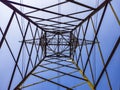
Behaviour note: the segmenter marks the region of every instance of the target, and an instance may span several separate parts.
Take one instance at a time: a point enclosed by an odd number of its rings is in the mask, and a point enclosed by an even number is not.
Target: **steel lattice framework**
[[[107,68],[113,57],[117,51],[120,46],[120,33],[115,40],[114,44],[111,49],[107,58],[103,54],[104,50],[102,49],[101,40],[98,36],[101,32],[101,28],[103,25],[105,15],[109,8],[119,28],[120,22],[117,12],[111,3],[115,1],[108,0],[104,0],[100,2],[98,6],[93,6],[88,3],[88,4],[81,3],[79,0],[62,0],[58,3],[54,3],[45,7],[41,7],[15,1],[5,0],[0,0],[0,3],[12,12],[8,15],[9,19],[5,28],[0,26],[0,46],[1,50],[6,46],[9,53],[11,57],[9,59],[13,62],[12,69],[10,73],[9,81],[7,85],[7,90],[23,90],[21,89],[29,90],[29,88],[44,83],[51,83],[54,85],[59,87],[59,90],[72,90],[77,89],[82,90],[80,87],[84,88],[84,84],[89,88],[84,90],[96,90],[102,79],[103,75],[104,75],[106,82],[106,86],[109,90],[113,90],[112,80],[110,78]],[[15,31],[18,30],[17,36],[20,36],[21,40],[17,41],[19,43],[16,54],[14,52],[14,45],[17,44],[12,45],[8,37],[9,32],[11,29],[11,25]],[[98,70],[99,74],[95,75],[95,61],[103,66]],[[72,11],[67,13],[61,10],[61,8],[70,4],[71,7],[68,8]],[[78,7],[76,11],[71,10],[72,4]],[[27,58],[22,59],[22,55],[23,51],[27,54],[23,56]],[[66,82],[69,81],[73,85],[68,85],[62,82]],[[97,25],[94,17],[98,16],[97,21]],[[49,75],[44,77],[43,73]],[[23,7],[27,12],[22,11]],[[73,83],[72,80],[76,80],[76,82]],[[92,58],[96,55],[96,59]],[[53,8],[58,8],[55,10],[51,8]],[[96,53],[94,52],[96,46]],[[42,13],[44,15],[39,15]],[[32,80],[35,82],[30,82]],[[43,17],[45,14],[45,18]],[[13,33],[13,35],[17,33]]]

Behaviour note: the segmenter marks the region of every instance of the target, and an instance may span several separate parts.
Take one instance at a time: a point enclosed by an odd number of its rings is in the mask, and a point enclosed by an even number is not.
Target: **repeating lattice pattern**
[[[2,69],[0,66],[1,76],[5,83],[2,87],[2,89],[11,90],[31,90],[35,89],[38,90],[42,87],[47,87],[44,89],[51,90],[97,90],[102,90],[101,85],[107,90],[118,90],[120,85],[120,81],[115,85],[114,76],[113,78],[111,72],[115,70],[115,66],[110,63],[116,60],[116,66],[118,65],[120,56],[120,20],[119,11],[115,5],[120,1],[102,0],[96,5],[96,0],[90,1],[92,2],[87,3],[83,0],[63,0],[59,1],[55,0],[48,0],[49,4],[44,0],[37,0],[39,1],[30,0],[28,3],[27,0],[23,2],[6,0],[0,0],[0,10],[1,14],[0,23],[0,60],[0,65],[4,64],[6,68]],[[119,72],[114,74],[120,75]],[[2,10],[3,7],[6,10]]]

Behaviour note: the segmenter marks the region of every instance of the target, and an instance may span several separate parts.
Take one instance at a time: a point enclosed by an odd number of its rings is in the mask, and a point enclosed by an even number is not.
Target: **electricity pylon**
[[[21,89],[30,90],[28,89],[47,82],[48,86],[53,85],[51,90],[58,90],[56,89],[63,90],[72,90],[77,89],[82,90],[80,89],[89,90],[100,90],[97,88],[101,82],[103,75],[105,79],[105,86],[111,90],[113,89],[112,81],[109,74],[107,68],[114,55],[118,49],[120,42],[120,38],[119,34],[112,48],[106,61],[103,54],[104,50],[101,47],[101,40],[98,36],[100,32],[103,25],[104,18],[108,7],[109,7],[118,25],[120,25],[120,21],[118,15],[115,10],[112,4],[111,5],[112,0],[105,0],[96,7],[92,7],[94,6],[88,4],[84,4],[76,0],[67,0],[54,4],[48,6],[43,8],[37,6],[31,5],[26,4],[13,1],[4,0],[0,0],[0,1],[4,6],[11,10],[11,15],[9,19],[8,23],[5,29],[0,27],[1,35],[0,48],[2,49],[5,43],[7,48],[10,53],[11,58],[8,58],[14,62],[8,85],[6,84],[7,90],[23,90]],[[15,48],[11,48],[15,46],[11,46],[8,36],[10,29],[11,25],[13,30],[18,30],[21,40],[18,41],[19,45],[18,52],[14,53]],[[70,4],[84,9],[79,11],[71,12],[67,14],[60,12],[56,12],[48,9],[55,7]],[[30,9],[30,11],[25,12],[21,11],[19,7],[26,9]],[[44,13],[49,17],[43,18],[40,14]],[[97,65],[102,66],[102,69],[97,71]],[[59,18],[64,18],[66,19],[57,20],[55,20]],[[72,20],[65,21],[69,18]],[[81,15],[85,17],[77,17]],[[100,75],[96,75],[97,72]],[[14,22],[15,26],[12,24]],[[13,33],[13,35],[18,33]],[[57,86],[58,88],[54,88]],[[97,17],[97,19],[94,18]]]

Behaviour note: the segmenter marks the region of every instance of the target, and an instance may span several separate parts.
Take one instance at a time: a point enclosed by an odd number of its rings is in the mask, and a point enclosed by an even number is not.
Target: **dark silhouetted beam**
[[[100,75],[95,85],[95,90],[102,77],[107,67],[112,59],[113,56],[117,49],[120,44],[120,37],[119,37],[115,45],[114,46],[114,47],[109,57],[108,58],[108,59],[101,73],[100,74]]]
[[[23,13],[11,4],[6,0],[0,0],[1,2],[16,12],[26,19],[37,27],[44,31],[45,31],[45,30],[33,21],[29,18]]]

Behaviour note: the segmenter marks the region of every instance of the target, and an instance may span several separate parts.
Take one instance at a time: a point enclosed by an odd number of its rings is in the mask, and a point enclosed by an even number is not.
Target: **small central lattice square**
[[[56,31],[52,32],[45,32],[41,38],[40,40],[41,46],[44,52],[45,56],[50,57],[70,57],[73,52],[77,46],[78,44],[78,40],[72,33],[68,32],[59,31]]]

